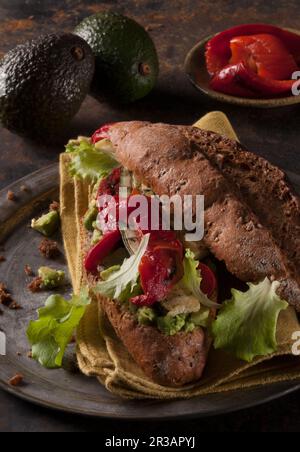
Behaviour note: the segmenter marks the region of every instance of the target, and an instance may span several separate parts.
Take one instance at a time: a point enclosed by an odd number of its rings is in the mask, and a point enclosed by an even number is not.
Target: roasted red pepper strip
[[[121,178],[121,168],[115,168],[108,177],[102,180],[99,187],[97,197],[104,195],[109,195],[114,196],[119,195],[120,184]]]
[[[95,144],[100,141],[104,139],[109,139],[109,133],[108,133],[112,125],[116,124],[114,123],[109,123],[104,125],[95,132],[92,137],[92,143]]]
[[[209,297],[211,297],[215,291],[217,287],[217,280],[214,272],[206,265],[200,262],[199,266],[199,270],[201,270],[201,274],[202,278],[201,287],[202,292]],[[146,295],[141,295],[131,299],[130,301],[134,304],[140,307],[145,306],[151,306],[157,302],[156,297],[148,294]]]
[[[255,97],[264,97],[266,98],[279,96],[290,93],[295,81],[291,80],[282,81],[278,80],[270,80],[259,76],[245,65],[243,62],[233,65],[229,65],[222,70],[211,80],[210,85],[213,90],[227,94],[252,98]]]
[[[235,64],[243,62],[259,76],[265,78],[275,80],[286,80],[291,79],[291,75],[298,70],[298,67],[293,56],[287,49],[280,39],[273,35],[267,34],[258,34],[260,35],[246,36],[241,36],[233,38],[230,42],[231,54],[230,64]]]
[[[183,277],[183,244],[176,238],[176,234],[172,231],[155,231],[151,236],[147,251],[143,257],[139,269],[141,281],[141,285],[145,295],[141,298],[137,297],[131,301],[136,304],[148,306],[164,299],[172,289]]]
[[[243,25],[232,28],[218,34],[207,43],[206,50],[206,56],[207,68],[210,75],[213,76],[226,66],[227,66],[230,60],[231,56],[230,41],[234,38],[240,36],[248,36],[260,34],[268,34],[278,37],[287,49],[293,56],[297,64],[300,64],[300,35],[293,33],[271,25],[263,24],[250,24],[248,25]]]
[[[100,242],[90,249],[85,259],[85,268],[87,272],[92,273],[96,273],[99,265],[103,262],[103,260],[107,257],[114,251],[118,248],[119,244],[121,241],[121,235],[118,229],[107,233],[103,237]]]
[[[210,298],[213,294],[215,291],[217,287],[217,280],[215,275],[213,271],[206,265],[202,263],[199,264],[199,269],[201,272],[202,279],[201,286],[200,286],[203,293],[207,295]]]
[[[243,63],[240,63],[236,65],[229,65],[225,67],[218,73],[213,78],[210,83],[210,88],[216,91],[235,96],[247,98],[253,98],[257,97],[257,92],[248,87],[243,85],[239,76],[240,66]]]

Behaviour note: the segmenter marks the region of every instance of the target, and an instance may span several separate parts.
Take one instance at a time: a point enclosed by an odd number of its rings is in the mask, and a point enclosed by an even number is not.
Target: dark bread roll
[[[246,151],[241,145],[220,135],[190,127],[134,122],[118,123],[110,128],[110,137],[115,148],[117,159],[141,181],[150,187],[158,195],[192,195],[201,194],[205,196],[205,230],[204,244],[220,261],[224,261],[229,271],[244,282],[260,282],[266,277],[280,281],[279,295],[300,311],[300,278],[299,271],[300,216],[299,199],[289,185],[281,171],[263,159]],[[241,172],[243,167],[249,172],[243,177]]]

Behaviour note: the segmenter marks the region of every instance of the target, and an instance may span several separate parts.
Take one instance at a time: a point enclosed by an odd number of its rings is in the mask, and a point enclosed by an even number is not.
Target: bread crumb
[[[15,386],[13,387],[19,386],[23,383],[24,379],[23,375],[19,373],[18,372],[15,376],[10,379],[8,383],[9,383],[10,386]]]
[[[10,201],[16,201],[16,196],[14,192],[10,191],[8,191],[7,194],[7,200]]]
[[[5,285],[6,284],[0,283],[0,304],[1,304],[11,309],[19,309],[18,305],[15,301]]]
[[[25,186],[27,185],[22,185],[20,188],[21,192],[29,193],[28,192],[30,191],[29,187]]]
[[[58,243],[54,241],[48,239],[44,239],[40,244],[39,249],[40,253],[45,257],[48,259],[53,259],[57,258],[60,254]]]
[[[13,300],[11,304],[8,306],[10,310],[21,310],[22,308],[22,306],[15,301]]]
[[[36,293],[40,291],[42,287],[42,284],[43,282],[41,277],[36,277],[27,287],[32,293]]]
[[[55,211],[59,212],[60,210],[60,204],[56,201],[54,201],[50,204],[49,209],[51,211]]]
[[[25,274],[30,277],[35,275],[34,274],[34,273],[32,269],[29,265],[25,265],[24,270]]]

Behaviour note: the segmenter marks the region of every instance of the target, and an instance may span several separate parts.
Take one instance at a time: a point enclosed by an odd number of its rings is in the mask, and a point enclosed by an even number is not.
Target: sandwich
[[[81,137],[70,141],[66,149],[71,158],[70,171],[74,177],[85,179],[90,185],[90,203],[81,221],[81,239],[84,256],[82,263],[85,286],[104,312],[119,338],[144,374],[154,382],[167,387],[182,387],[200,380],[203,375],[211,347],[220,348],[234,354],[237,358],[250,362],[256,357],[271,354],[276,350],[276,330],[279,314],[290,305],[300,312],[300,201],[283,172],[236,142],[214,133],[187,126],[176,126],[135,121],[105,125],[90,138]],[[204,196],[203,215],[203,234],[200,240],[191,240],[187,230],[175,228],[175,210],[171,211],[170,227],[165,229],[162,220],[164,205],[157,208],[158,227],[153,228],[151,218],[155,213],[152,208],[152,201],[163,196],[182,198],[199,195]],[[130,203],[134,197],[146,199],[146,209],[135,211]],[[193,205],[191,216],[195,219],[196,211]]]

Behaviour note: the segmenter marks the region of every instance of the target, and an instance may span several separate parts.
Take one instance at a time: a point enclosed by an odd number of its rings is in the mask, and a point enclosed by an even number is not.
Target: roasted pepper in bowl
[[[300,56],[300,35],[270,25],[254,24],[235,27],[218,34],[207,43],[206,54],[206,62],[208,71],[211,77],[210,86],[213,90],[240,97],[255,98],[271,98],[292,95],[292,88],[295,83],[293,73],[299,70]]]

